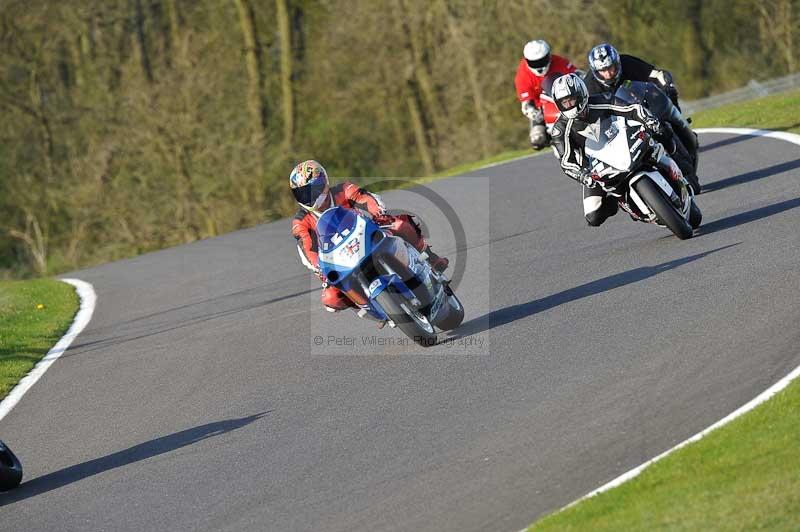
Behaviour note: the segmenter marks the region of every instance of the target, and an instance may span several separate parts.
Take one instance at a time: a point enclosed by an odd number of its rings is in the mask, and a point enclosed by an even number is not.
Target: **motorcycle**
[[[654,162],[664,154],[664,147],[656,141],[641,123],[621,116],[611,115],[589,126],[585,146],[585,155],[588,159],[596,185],[601,187],[607,194],[617,198],[619,206],[635,220],[667,227],[682,240],[693,237],[693,230],[699,226],[702,220],[702,214],[694,199],[694,193],[674,161],[668,158],[669,170],[663,175]]]
[[[637,103],[648,109],[663,124],[668,125],[673,114],[680,116],[680,109],[674,105],[670,97],[652,82],[626,81],[617,88],[614,97],[618,103],[626,104]],[[687,178],[696,194],[701,189],[696,174],[698,162],[696,153],[692,154],[682,142],[679,136],[674,134],[670,126],[663,138],[658,139],[665,145],[674,142],[673,158],[682,159],[694,169]]]
[[[334,206],[323,213],[317,223],[319,242],[319,266],[328,283],[339,289],[359,307],[358,315],[363,318],[367,314],[378,320],[386,320],[391,327],[396,327],[417,344],[426,347],[436,344],[436,328],[446,331],[458,327],[464,319],[464,309],[445,276],[433,270],[427,260],[427,254],[419,251],[403,239],[392,234],[358,211]]]
[[[7,491],[16,488],[21,482],[23,473],[21,463],[11,450],[0,439],[0,491]]]

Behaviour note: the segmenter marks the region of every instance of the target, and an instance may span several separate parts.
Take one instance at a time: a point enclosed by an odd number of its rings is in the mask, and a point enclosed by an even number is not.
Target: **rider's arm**
[[[319,266],[318,249],[318,234],[300,220],[296,219],[292,223],[292,235],[296,238],[297,242],[298,250],[302,263],[316,274],[321,277]]]
[[[343,190],[346,198],[352,206],[368,212],[373,217],[385,214],[386,209],[385,205],[379,196],[359,187],[353,183],[345,182],[343,185]]]
[[[514,80],[517,96],[519,101],[522,105],[524,115],[525,113],[526,102],[538,109],[540,107],[539,96],[539,91],[535,85],[531,81],[531,75],[523,58],[520,63]]]
[[[656,68],[655,66],[637,57],[621,53],[620,58],[622,70],[621,78],[625,80],[642,81],[650,81],[650,75]]]
[[[605,103],[599,98],[592,97],[588,105],[591,110],[602,110],[611,114],[622,116],[642,123],[649,126],[657,120],[648,109],[639,104],[628,104],[622,105],[611,103]]]
[[[559,161],[563,172],[569,177],[577,181],[585,174],[588,168],[584,168],[583,164],[586,159],[581,156],[582,147],[576,144],[575,139],[571,138],[572,120],[567,121],[559,120],[551,130],[552,144],[554,154]]]

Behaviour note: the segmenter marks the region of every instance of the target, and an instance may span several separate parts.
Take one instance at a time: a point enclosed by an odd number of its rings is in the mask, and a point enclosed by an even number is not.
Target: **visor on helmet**
[[[318,197],[325,192],[326,185],[323,181],[322,183],[311,183],[301,187],[293,188],[292,192],[296,201],[301,204],[310,207],[314,205]]]
[[[548,53],[543,57],[539,59],[534,60],[526,59],[528,66],[532,69],[540,70],[545,68],[549,64],[552,56]]]

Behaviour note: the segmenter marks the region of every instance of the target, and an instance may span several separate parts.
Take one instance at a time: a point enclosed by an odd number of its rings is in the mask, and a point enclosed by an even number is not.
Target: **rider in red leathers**
[[[551,54],[549,43],[543,40],[535,40],[527,43],[523,50],[523,58],[520,60],[515,78],[515,85],[518,98],[521,103],[521,110],[530,122],[530,141],[533,148],[542,149],[549,144],[550,139],[546,129],[540,96],[542,91],[541,84],[543,80],[548,73],[556,72],[562,75],[575,72],[576,68],[569,60],[561,56]]]
[[[300,208],[292,221],[292,235],[296,238],[301,261],[323,281],[323,289],[321,301],[326,310],[333,312],[350,308],[358,308],[358,304],[350,299],[337,288],[328,285],[319,268],[318,249],[317,221],[324,211],[333,206],[339,206],[368,213],[378,225],[407,241],[419,251],[427,252],[429,262],[434,270],[442,272],[448,267],[448,259],[439,256],[432,251],[422,235],[420,228],[411,215],[389,215],[380,197],[352,183],[346,181],[330,187],[328,177],[323,167],[316,161],[309,160],[296,165],[290,176],[290,188]]]

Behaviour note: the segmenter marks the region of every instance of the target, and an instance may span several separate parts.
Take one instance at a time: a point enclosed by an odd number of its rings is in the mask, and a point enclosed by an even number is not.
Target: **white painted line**
[[[96,295],[91,284],[77,279],[61,279],[62,281],[74,286],[80,300],[80,307],[69,330],[48,352],[36,365],[10,392],[0,403],[0,421],[4,418],[16,405],[27,391],[40,379],[47,370],[67,349],[73,341],[89,322],[94,312],[96,301]]]
[[[792,133],[758,129],[746,128],[702,128],[693,130],[698,134],[707,133],[733,134],[751,136],[764,137],[777,139],[800,145],[800,135]]]
[[[786,376],[752,400],[722,419],[707,428],[652,459],[637,467],[623,474],[563,508],[568,508],[581,501],[618,486],[627,481],[637,476],[648,466],[660,460],[675,451],[691,443],[698,441],[714,430],[728,423],[766,401],[782,390],[792,381],[800,375],[800,365]]]
[[[726,424],[764,402],[782,390],[792,381],[800,375],[800,365],[785,377],[752,400],[722,419],[707,428],[639,466],[626,472],[591,492],[563,507],[555,513],[565,510],[584,500],[616,487],[640,474],[644,469],[675,451],[691,443],[699,440],[714,430]],[[773,138],[800,145],[800,135],[789,133],[747,128],[701,128],[694,131],[700,134],[711,133],[733,134]]]

